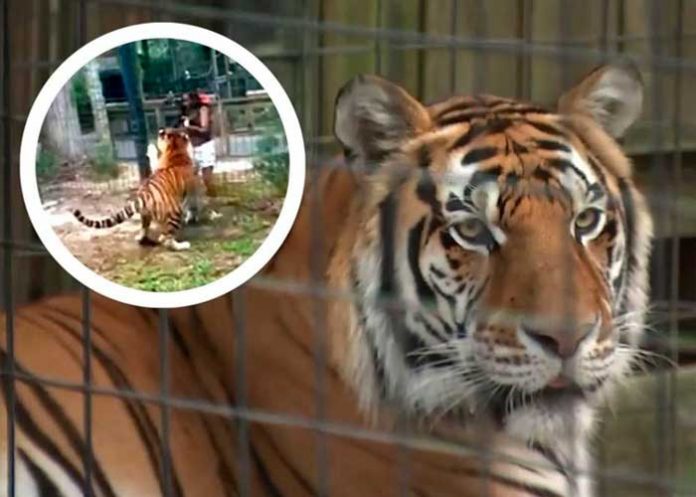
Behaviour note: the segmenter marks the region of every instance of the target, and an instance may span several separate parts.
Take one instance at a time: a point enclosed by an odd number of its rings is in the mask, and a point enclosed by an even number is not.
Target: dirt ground
[[[173,291],[200,286],[227,274],[237,267],[260,246],[276,220],[282,203],[282,196],[253,172],[243,171],[215,175],[220,194],[212,200],[214,209],[222,214],[221,218],[184,227],[177,239],[191,242],[190,250],[176,252],[157,246],[142,246],[135,239],[140,229],[140,219],[138,215],[117,226],[107,229],[92,229],[78,222],[71,213],[77,207],[88,217],[101,218],[119,210],[135,191],[137,184],[137,172],[134,167],[124,165],[118,178],[114,180],[100,181],[87,177],[80,166],[64,166],[52,179],[41,182],[41,197],[52,226],[68,249],[86,266],[110,280],[127,286],[150,291]]]

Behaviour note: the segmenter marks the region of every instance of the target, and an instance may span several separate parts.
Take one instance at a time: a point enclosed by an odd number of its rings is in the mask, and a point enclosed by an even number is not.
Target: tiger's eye
[[[600,219],[601,214],[599,210],[595,208],[589,208],[579,213],[576,217],[575,221],[575,225],[576,229],[582,232],[590,231],[596,226]]]
[[[461,236],[470,239],[474,239],[483,233],[486,228],[485,224],[479,219],[475,218],[470,218],[463,221],[457,225],[457,230]]]

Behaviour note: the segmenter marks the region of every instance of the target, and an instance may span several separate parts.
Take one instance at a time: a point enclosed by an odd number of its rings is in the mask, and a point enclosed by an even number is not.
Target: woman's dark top
[[[206,95],[197,93],[195,97],[189,96],[188,102],[184,101],[181,108],[181,120],[183,124],[184,118],[188,118],[188,125],[186,127],[192,143],[195,148],[209,141],[213,138],[212,133],[212,112],[210,98]]]

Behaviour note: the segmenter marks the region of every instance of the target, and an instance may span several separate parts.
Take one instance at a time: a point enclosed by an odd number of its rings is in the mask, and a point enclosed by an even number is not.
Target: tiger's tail
[[[100,219],[92,219],[85,216],[79,209],[74,209],[73,214],[77,220],[89,227],[99,229],[112,227],[122,223],[133,216],[136,212],[140,212],[143,206],[143,201],[140,197],[130,201],[122,209],[108,217]]]

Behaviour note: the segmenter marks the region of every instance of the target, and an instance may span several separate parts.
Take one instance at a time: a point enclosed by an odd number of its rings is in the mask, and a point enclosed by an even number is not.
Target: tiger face
[[[597,69],[560,99],[556,110],[492,96],[456,97],[426,108],[400,88],[376,77],[360,76],[343,88],[337,100],[335,131],[349,162],[363,179],[353,215],[359,227],[343,239],[344,250],[335,254],[332,278],[355,294],[348,315],[353,340],[343,370],[368,408],[384,400],[398,403],[412,412],[451,416],[491,414],[510,431],[529,439],[549,438],[568,430],[570,416],[589,426],[595,400],[627,374],[638,346],[646,303],[648,250],[652,224],[643,199],[632,184],[630,164],[616,142],[641,111],[642,95],[640,76],[631,65],[612,65]]]
[[[185,130],[173,128],[162,128],[158,130],[157,143],[157,149],[160,154],[159,166],[161,167],[163,163],[161,159],[163,156],[186,155],[189,159],[193,158],[193,147],[189,137]]]

